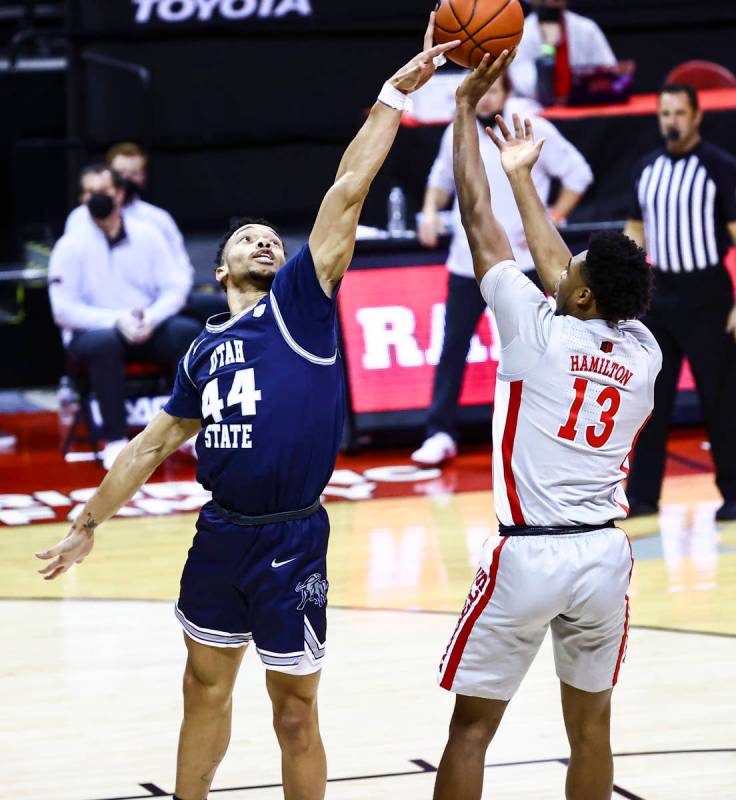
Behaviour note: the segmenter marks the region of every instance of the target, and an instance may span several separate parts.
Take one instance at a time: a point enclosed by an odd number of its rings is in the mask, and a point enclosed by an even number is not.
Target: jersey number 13
[[[604,388],[596,398],[596,402],[601,408],[599,423],[587,426],[585,430],[585,441],[592,447],[597,449],[602,447],[608,442],[615,428],[615,416],[619,410],[621,402],[621,394],[618,388],[610,386]],[[577,424],[579,414],[585,399],[586,390],[589,383],[588,379],[582,378],[575,378],[574,386],[575,395],[565,424],[559,428],[558,436],[564,440],[575,441],[577,434]],[[600,425],[604,426],[599,430]]]

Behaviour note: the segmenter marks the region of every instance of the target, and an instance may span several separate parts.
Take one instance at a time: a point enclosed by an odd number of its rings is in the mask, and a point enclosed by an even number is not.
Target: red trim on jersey
[[[523,381],[512,381],[510,385],[510,396],[502,443],[502,453],[505,484],[513,522],[516,525],[525,525],[526,523],[522,510],[516,486],[515,478],[512,467],[512,456],[522,395]]]
[[[630,511],[630,507],[614,499],[614,502],[626,513],[627,517]]]
[[[630,460],[635,448],[641,433],[651,418],[652,414],[650,414],[646,419],[640,428],[637,432],[633,440],[632,445],[626,458],[620,467],[627,477],[630,472],[630,468],[625,466],[627,460],[631,461]]]
[[[625,597],[626,603],[626,610],[625,615],[624,630],[612,682],[612,686],[616,685],[618,679],[621,666],[625,656],[628,638],[628,634],[630,617],[630,609],[629,596],[627,592]],[[629,573],[629,584],[633,572],[634,564],[633,549],[629,538],[627,535],[627,542],[629,547],[631,559],[631,567]]]
[[[443,689],[451,690],[464,650],[474,625],[488,604],[495,589],[501,550],[510,537],[504,537],[500,543],[494,550],[489,575],[489,579],[479,600],[468,617],[455,642],[448,662],[440,684]]]

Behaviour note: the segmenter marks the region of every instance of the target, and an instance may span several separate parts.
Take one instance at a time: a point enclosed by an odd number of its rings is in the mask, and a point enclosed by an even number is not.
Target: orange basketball
[[[456,48],[447,53],[447,57],[460,66],[474,68],[479,64],[485,53],[497,56],[505,49],[509,50],[514,47],[521,41],[524,24],[524,16],[519,0],[440,0],[436,13],[434,38],[437,45],[458,39],[463,42]]]

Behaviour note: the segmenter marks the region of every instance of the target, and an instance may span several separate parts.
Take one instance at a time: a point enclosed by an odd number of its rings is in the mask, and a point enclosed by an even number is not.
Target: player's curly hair
[[[646,312],[650,304],[653,280],[653,273],[647,261],[645,252],[629,237],[620,232],[608,231],[595,234],[591,237],[585,262],[582,269],[585,280],[595,297],[598,308],[602,315],[607,321],[616,322],[640,317]]]
[[[225,249],[231,237],[241,228],[247,225],[261,225],[269,228],[273,230],[281,240],[284,247],[284,252],[286,256],[286,248],[282,238],[277,228],[268,221],[262,218],[244,217],[235,221],[224,235],[219,244],[214,263],[215,269],[223,264],[223,258]]]

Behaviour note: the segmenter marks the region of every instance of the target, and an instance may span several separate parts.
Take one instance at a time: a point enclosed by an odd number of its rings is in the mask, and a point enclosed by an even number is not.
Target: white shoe
[[[419,464],[428,465],[436,465],[457,455],[457,446],[454,440],[446,432],[439,432],[426,439],[420,448],[411,454],[411,459]]]
[[[102,462],[104,469],[109,471],[120,453],[128,443],[128,439],[121,439],[107,442],[102,452]]]

